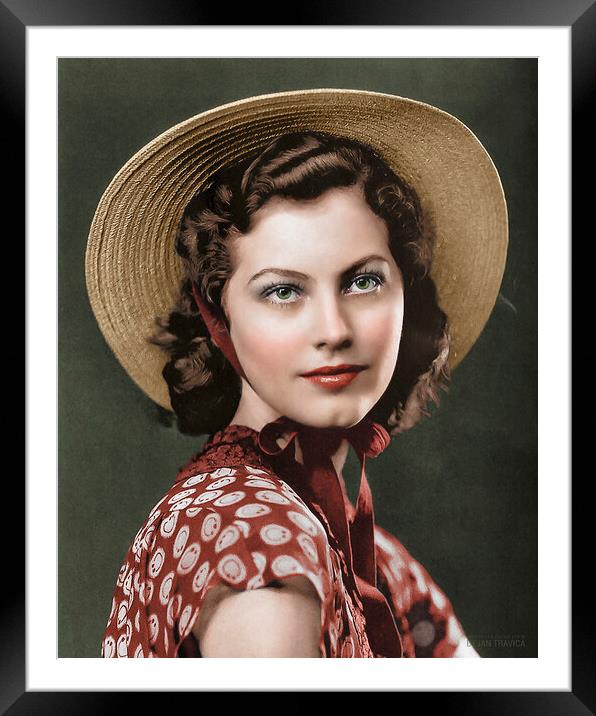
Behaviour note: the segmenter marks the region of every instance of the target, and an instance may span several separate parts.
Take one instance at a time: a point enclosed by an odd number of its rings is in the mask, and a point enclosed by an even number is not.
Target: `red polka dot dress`
[[[174,484],[154,507],[137,533],[120,569],[101,646],[102,657],[201,657],[200,649],[192,631],[209,590],[222,582],[237,590],[256,589],[293,575],[304,575],[313,584],[321,602],[321,625],[319,649],[321,657],[440,657],[479,656],[469,644],[449,601],[424,568],[407,551],[396,538],[374,524],[374,582],[372,586],[357,577],[355,564],[345,542],[338,538],[339,529],[308,491],[301,490],[302,468],[288,453],[273,455],[263,449],[262,433],[244,426],[231,425],[216,433],[178,474]],[[345,519],[351,524],[358,510],[350,503],[340,478]]]

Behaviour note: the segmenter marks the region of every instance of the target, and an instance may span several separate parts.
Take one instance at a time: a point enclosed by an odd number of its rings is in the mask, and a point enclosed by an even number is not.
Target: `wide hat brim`
[[[181,261],[174,249],[175,235],[187,203],[220,167],[239,161],[287,132],[316,130],[367,142],[415,189],[436,233],[431,275],[436,285],[441,307],[448,316],[452,341],[449,366],[455,368],[471,348],[488,320],[498,294],[506,262],[508,238],[507,210],[499,175],[488,153],[472,132],[455,117],[431,105],[398,96],[360,90],[316,89],[261,95],[216,107],[175,125],[142,148],[118,171],[100,200],[91,225],[86,254],[86,283],[91,306],[105,339],[128,374],[149,397],[164,408],[171,409],[167,386],[161,374],[167,358],[163,351],[148,341],[158,316],[167,315],[177,299],[183,274]]]

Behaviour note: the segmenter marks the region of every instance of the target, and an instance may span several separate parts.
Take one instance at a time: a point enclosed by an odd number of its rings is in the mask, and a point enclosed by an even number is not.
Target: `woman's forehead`
[[[387,227],[384,221],[373,212],[364,199],[360,189],[332,189],[314,200],[291,200],[278,197],[273,198],[255,214],[250,230],[232,241],[232,255],[235,271],[246,273],[260,272],[269,267],[279,267],[311,275],[323,272],[340,272],[364,257],[373,255],[390,258]]]

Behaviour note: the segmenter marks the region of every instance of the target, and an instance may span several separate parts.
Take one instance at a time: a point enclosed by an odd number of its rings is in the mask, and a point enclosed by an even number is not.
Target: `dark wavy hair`
[[[163,370],[179,431],[186,434],[209,434],[229,424],[237,408],[242,384],[233,368],[210,339],[208,331],[198,312],[192,293],[192,281],[196,283],[202,295],[227,322],[221,307],[222,290],[232,271],[227,238],[249,232],[254,213],[273,196],[302,200],[315,199],[331,188],[359,186],[371,210],[386,222],[392,254],[404,277],[404,321],[396,368],[388,389],[367,416],[382,423],[393,435],[408,429],[426,415],[429,401],[439,404],[439,388],[447,390],[449,341],[447,318],[438,304],[435,286],[429,274],[432,256],[433,233],[415,192],[373,149],[364,143],[319,132],[311,131],[281,135],[263,150],[237,164],[220,169],[189,203],[180,222],[175,247],[183,261],[185,273],[176,304],[166,318],[156,318],[157,329],[149,340],[167,352],[169,359]]]

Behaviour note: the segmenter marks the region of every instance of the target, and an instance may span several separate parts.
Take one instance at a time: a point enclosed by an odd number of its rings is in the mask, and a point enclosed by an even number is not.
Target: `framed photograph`
[[[34,10],[4,14],[2,35],[21,38],[21,45],[3,48],[26,70],[27,184],[27,569],[26,634],[8,611],[5,662],[16,675],[2,692],[9,713],[84,701],[103,710],[112,695],[86,692],[200,690],[357,690],[435,691],[482,709],[571,711],[594,705],[587,665],[594,662],[587,633],[575,634],[571,651],[569,342],[570,280],[570,105],[573,76],[574,107],[581,108],[592,61],[586,49],[594,24],[594,8],[577,8],[574,18],[537,16],[521,27],[512,7],[507,18],[476,15],[468,27],[461,8],[445,26],[431,17],[400,20],[375,14],[374,21],[325,27],[316,22],[282,27],[186,24],[156,8],[151,26],[96,10],[91,22],[79,10],[36,19]],[[138,160],[153,152],[159,139],[196,126],[197,136],[227,106],[238,113],[251,99],[293,93],[319,101],[324,91],[379,98],[391,96],[449,117],[483,148],[502,190],[506,233],[504,254],[492,253],[486,263],[499,278],[490,304],[464,348],[439,397],[410,429],[396,430],[389,447],[366,461],[376,521],[412,561],[408,578],[426,597],[397,613],[393,593],[386,592],[401,637],[402,657],[478,656],[482,658],[326,662],[268,660],[203,660],[200,667],[167,659],[110,661],[101,656],[178,656],[150,635],[151,649],[120,654],[116,632],[111,653],[109,626],[119,620],[117,590],[125,587],[128,551],[143,535],[166,495],[174,505],[187,496],[168,491],[176,476],[199,480],[197,469],[183,470],[219,430],[180,429],[185,416],[169,402],[166,381],[154,391],[122,356],[127,351],[142,366],[146,360],[117,342],[116,316],[139,325],[138,315],[119,296],[133,296],[146,305],[152,290],[139,276],[150,277],[171,260],[161,253],[148,268],[138,238],[121,233],[120,253],[109,258],[99,221],[119,222],[122,211],[138,212],[143,230],[162,200]],[[356,448],[348,456],[343,475],[348,498],[360,507],[364,492]],[[446,217],[468,214],[461,224],[472,236],[479,203],[443,199]],[[463,171],[454,138],[446,135],[446,182],[478,168],[471,164]],[[110,259],[116,281],[128,282],[122,293],[98,302]],[[184,148],[163,162],[164,185],[175,181],[169,169],[185,158]],[[470,242],[458,257],[463,275],[467,261],[477,272],[482,250],[470,257]],[[356,138],[355,122],[346,111],[342,134]],[[329,649],[325,656],[366,656],[362,653]],[[449,653],[449,629],[462,631]],[[183,185],[187,204],[198,186]],[[376,619],[363,598],[366,622]],[[320,102],[311,112],[334,114]],[[248,131],[238,142],[239,148],[253,141]],[[274,139],[274,129],[262,129],[263,137]],[[255,153],[268,145],[253,139]],[[136,269],[121,273],[122,261]],[[182,219],[182,202],[172,221]],[[129,198],[118,205],[118,190]],[[173,241],[172,223],[164,233]]]

